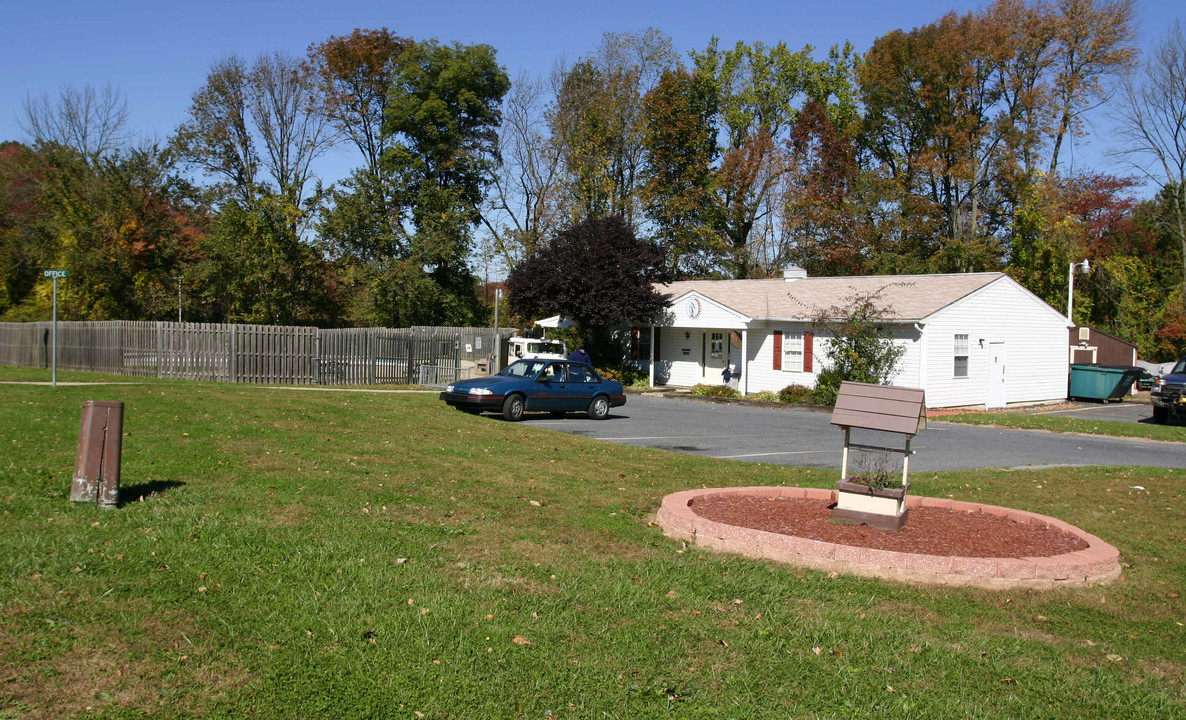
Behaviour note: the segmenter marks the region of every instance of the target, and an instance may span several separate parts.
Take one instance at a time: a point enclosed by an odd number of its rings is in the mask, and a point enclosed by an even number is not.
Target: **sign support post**
[[[57,289],[58,279],[67,277],[67,270],[44,270],[42,276],[52,278],[53,284],[52,338],[52,368],[51,372],[52,386],[56,388],[57,345],[56,341],[57,333]]]

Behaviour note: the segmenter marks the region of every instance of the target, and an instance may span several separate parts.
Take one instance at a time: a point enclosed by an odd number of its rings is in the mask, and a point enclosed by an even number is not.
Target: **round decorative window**
[[[698,318],[701,312],[701,304],[697,298],[692,298],[687,301],[686,308],[687,315],[690,319],[694,319]]]

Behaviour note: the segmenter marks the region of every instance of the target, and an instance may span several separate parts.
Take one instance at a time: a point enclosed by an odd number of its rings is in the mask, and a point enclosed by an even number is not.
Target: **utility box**
[[[119,402],[88,401],[82,404],[82,414],[75,466],[70,497],[71,501],[93,503],[103,508],[114,508],[118,506],[122,443],[122,419],[124,404]]]

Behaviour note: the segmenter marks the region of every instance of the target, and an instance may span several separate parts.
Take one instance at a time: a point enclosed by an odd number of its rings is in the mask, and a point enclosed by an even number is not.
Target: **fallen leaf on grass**
[[[517,645],[529,645],[532,643],[528,639],[520,635],[512,636],[511,642]]]
[[[821,654],[823,649],[817,646],[812,648],[812,652],[817,656]]]
[[[1106,657],[1109,661],[1118,662],[1124,660],[1124,657],[1116,654],[1107,654]]]

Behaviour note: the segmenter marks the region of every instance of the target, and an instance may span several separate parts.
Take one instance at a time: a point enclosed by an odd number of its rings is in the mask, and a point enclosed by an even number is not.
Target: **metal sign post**
[[[52,278],[53,282],[52,341],[52,386],[56,388],[56,375],[57,355],[56,351],[57,319],[57,282],[59,278],[67,278],[67,270],[44,270],[42,276]]]
[[[499,329],[499,306],[502,295],[502,288],[496,288],[495,303],[494,328],[495,332],[494,345],[493,349],[494,353],[493,361],[491,363],[491,374],[494,374],[501,370],[499,359],[500,360],[501,341]]]

